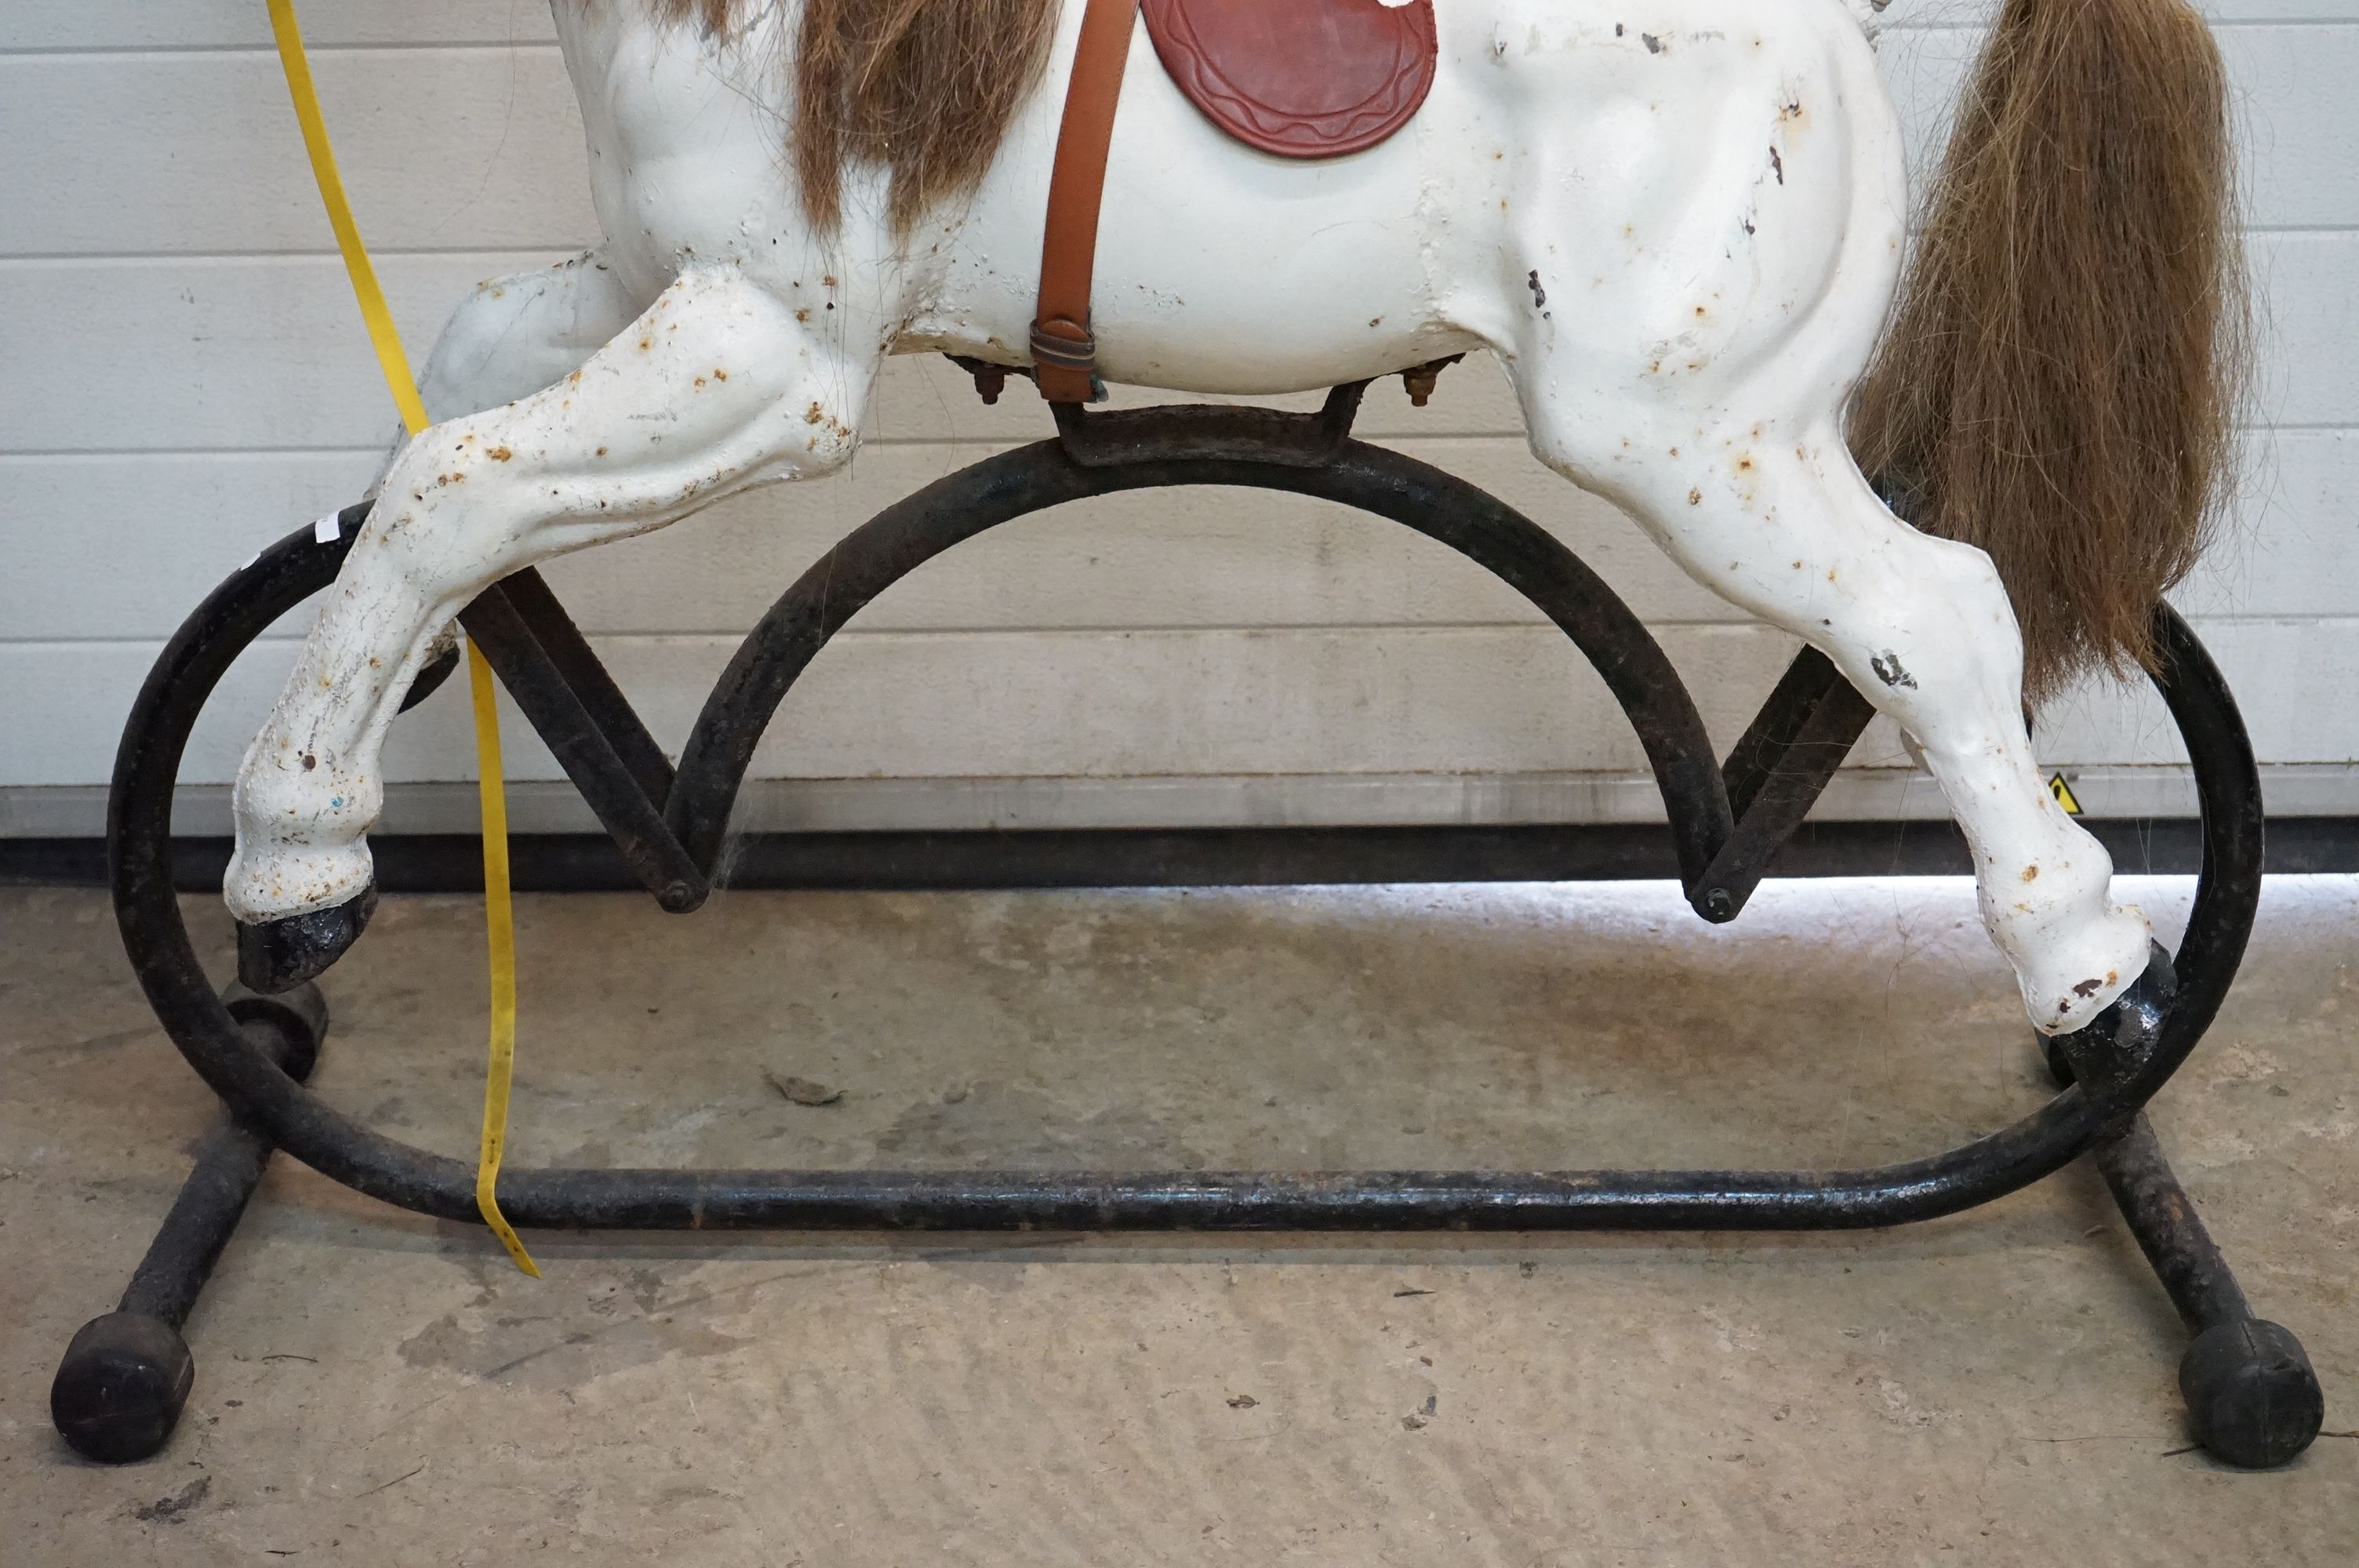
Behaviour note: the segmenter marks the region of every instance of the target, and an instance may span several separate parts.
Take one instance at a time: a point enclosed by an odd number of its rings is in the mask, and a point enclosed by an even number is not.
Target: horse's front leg
[[[529,396],[566,377],[622,332],[650,303],[649,293],[634,293],[603,248],[555,265],[485,280],[458,304],[448,318],[419,373],[419,391],[430,416],[446,422]],[[397,441],[388,466],[405,443]]]
[[[437,629],[490,583],[554,555],[661,526],[749,483],[828,472],[848,458],[878,357],[873,344],[848,351],[798,319],[796,310],[735,265],[706,265],[690,271],[576,372],[529,397],[438,425],[402,449],[269,719],[245,755],[234,794],[237,842],[223,892],[240,927],[241,976],[257,989],[282,989],[325,968],[358,934],[375,897],[367,834],[384,803],[381,753],[386,731]]]
[[[1810,417],[1784,414],[1698,425],[1663,419],[1601,447],[1589,440],[1573,469],[1622,501],[1690,574],[1735,604],[1814,644],[1912,739],[1972,847],[1985,927],[2015,970],[2031,1022],[2045,1033],[2069,1032],[2088,1023],[2147,969],[2150,932],[2141,913],[2111,903],[2108,853],[2058,806],[2039,779],[2021,712],[2022,650],[2014,614],[1995,570],[1982,551],[1912,530],[1885,508],[1855,467],[1832,413]]]

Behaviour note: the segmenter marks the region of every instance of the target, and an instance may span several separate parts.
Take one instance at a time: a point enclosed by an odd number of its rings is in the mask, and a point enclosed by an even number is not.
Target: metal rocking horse
[[[307,528],[223,584],[166,649],[125,733],[111,819],[119,917],[148,995],[182,1051],[234,1110],[119,1311],[78,1337],[56,1386],[59,1423],[85,1452],[119,1459],[160,1447],[189,1390],[181,1320],[274,1146],[364,1192],[434,1216],[473,1218],[473,1169],[360,1127],[301,1087],[325,1022],[312,979],[360,936],[375,896],[369,848],[388,727],[451,667],[446,624],[459,618],[666,909],[693,910],[710,891],[734,797],[766,719],[819,647],[880,591],[949,546],[1039,508],[1135,487],[1207,483],[1288,489],[1376,513],[1453,546],[1516,587],[1586,652],[1633,719],[1662,789],[1689,900],[1706,920],[1731,920],[1874,713],[1893,717],[1942,790],[1973,854],[1984,918],[2066,1089],[2018,1124],[1942,1155],[1875,1171],[1083,1174],[534,1170],[503,1178],[500,1201],[519,1224],[556,1227],[1852,1227],[1955,1213],[2093,1153],[2196,1337],[2181,1370],[2196,1435],[2233,1464],[2280,1464],[2318,1433],[2323,1401],[2294,1336],[2253,1316],[2138,1111],[2197,1043],[2232,981],[2259,894],[2261,816],[2251,752],[2219,673],[2160,594],[2193,564],[2220,488],[2244,325],[2219,57],[2186,0],[2005,0],[1904,276],[1907,204],[1898,125],[1856,0],[555,0],[556,23],[585,119],[603,245],[569,263],[487,285],[456,311],[427,365],[426,402],[444,421],[397,447],[377,490],[321,543]],[[987,397],[1031,374],[1059,434],[929,485],[838,543],[747,637],[676,762],[654,743],[532,568],[555,555],[660,527],[749,486],[828,474],[849,460],[886,354],[955,355]],[[1723,764],[1663,654],[1620,600],[1550,535],[1468,484],[1350,437],[1362,387],[1401,372],[1421,403],[1440,364],[1481,349],[1506,368],[1539,460],[1625,510],[1700,582],[1809,645]],[[2151,674],[2185,736],[2204,812],[2205,872],[2182,947],[2164,955],[2138,911],[2111,902],[2106,852],[2053,803],[2034,769],[2026,709],[2093,665]],[[292,676],[239,773],[227,901],[240,925],[241,986],[220,997],[199,967],[171,894],[168,811],[180,751],[205,697],[239,648],[332,582]],[[1091,414],[1103,381],[1218,395],[1334,389],[1317,416],[1212,406]]]

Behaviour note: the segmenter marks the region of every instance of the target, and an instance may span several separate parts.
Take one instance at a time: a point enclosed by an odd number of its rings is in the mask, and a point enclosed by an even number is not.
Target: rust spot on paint
[[[1688,494],[1688,502],[1690,506],[1700,505],[1701,498],[1700,488],[1691,488]]]
[[[504,462],[511,460],[513,454],[512,449],[505,445],[487,449],[486,455],[493,460]]]
[[[2021,875],[2021,880],[2026,882],[2036,881],[2039,874],[2039,867],[2036,864],[2027,865]]]

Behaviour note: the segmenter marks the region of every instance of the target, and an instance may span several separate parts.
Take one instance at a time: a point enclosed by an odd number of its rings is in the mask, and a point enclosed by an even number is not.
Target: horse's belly
[[[1134,189],[1107,192],[1091,303],[1101,372],[1112,382],[1193,392],[1266,394],[1313,388],[1386,373],[1474,346],[1473,340],[1437,319],[1413,212],[1394,211],[1377,191],[1259,217],[1249,211],[1193,214],[1184,200],[1166,208]],[[1037,309],[1039,218],[984,219],[981,202],[961,254],[897,341],[901,349],[951,348],[1006,362],[1021,357]],[[1014,253],[1003,265],[993,232],[1004,230]]]
[[[1092,309],[1102,370],[1110,381],[1189,391],[1262,394],[1313,388],[1397,370],[1474,346],[1474,340],[1444,320],[1432,278],[1447,209],[1433,183],[1437,162],[1454,170],[1463,157],[1444,156],[1458,113],[1451,92],[1439,90],[1412,124],[1379,146],[1347,157],[1315,161],[1278,159],[1245,147],[1214,126],[1179,93],[1142,39],[1126,74],[1100,219]],[[995,358],[1020,357],[1034,317],[1048,185],[1061,93],[1044,92],[1020,118],[945,250],[945,263],[902,340],[907,346],[960,346]],[[1070,59],[1061,50],[1049,68],[1052,81]]]

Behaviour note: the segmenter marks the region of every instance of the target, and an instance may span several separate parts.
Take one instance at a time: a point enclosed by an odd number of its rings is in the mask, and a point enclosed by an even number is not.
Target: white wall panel
[[[845,633],[822,654],[785,705],[756,758],[756,773],[806,778],[1090,777],[1323,773],[1636,772],[1646,764],[1634,735],[1595,676],[1565,640],[1537,628],[1513,626]],[[139,642],[16,643],[0,648],[0,686],[13,693],[9,729],[54,738],[10,762],[20,784],[66,786],[107,777],[118,726],[158,645]],[[2260,752],[2280,763],[2342,763],[2353,759],[2314,725],[2309,691],[2359,687],[2359,622],[2332,623],[2314,640],[2311,622],[2249,621],[2199,626],[2227,674],[2244,688],[2245,717]],[[1791,655],[1793,640],[1755,625],[1679,625],[1658,633],[1720,745],[1733,741]],[[2062,704],[2042,722],[2038,749],[2044,764],[2074,768],[2172,764],[2183,755],[2153,698],[2108,687]],[[664,745],[676,751],[736,638],[640,635],[606,640],[603,652]],[[292,656],[292,643],[273,641],[241,661],[192,743],[181,777],[190,784],[226,783]],[[472,737],[456,685],[402,722],[387,766],[396,781],[470,777]],[[518,779],[558,777],[553,762],[511,715],[510,769]],[[1859,745],[1860,761],[1894,766],[1902,750],[1882,721]],[[2298,667],[2302,683],[2267,677]]]
[[[332,250],[288,108],[277,59],[266,48],[227,50],[0,55],[0,186],[14,192],[8,254],[208,254]],[[565,250],[595,232],[581,167],[581,123],[556,47],[544,43],[506,48],[319,49],[315,71],[363,232],[375,249]],[[2245,190],[2253,223],[2273,227],[2359,223],[2359,183],[2348,178],[2359,133],[2341,109],[2343,84],[2359,76],[2359,29],[2254,25],[2226,29],[2223,39],[2245,99]],[[1938,149],[1962,76],[1982,42],[1974,29],[1897,32],[1882,50],[1918,163]],[[419,83],[431,83],[432,112],[421,113]]]
[[[364,485],[394,424],[302,162],[261,7],[252,0],[15,0],[0,12],[0,835],[90,819],[124,710],[159,641],[224,570]],[[929,567],[864,616],[798,694],[756,771],[857,791],[939,824],[1024,820],[1034,800],[1075,821],[1203,819],[1214,795],[1286,819],[1629,815],[1636,751],[1595,681],[1499,584],[1399,528],[1285,497],[1210,491],[1122,497],[1016,524]],[[2239,524],[2180,597],[2240,687],[2262,754],[2306,810],[2359,810],[2359,375],[2348,355],[2359,312],[2359,0],[2214,0],[2246,130],[2244,181],[2266,311],[2266,360]],[[547,263],[592,237],[577,121],[540,0],[308,0],[301,9],[349,181],[413,352],[421,355],[453,299],[480,278]],[[926,358],[890,366],[854,470],[827,482],[739,499],[665,534],[556,564],[550,573],[664,737],[676,742],[736,634],[829,541],[897,497],[977,456],[1046,434],[1045,413],[1021,388],[986,410],[951,367]],[[1447,373],[1434,406],[1413,411],[1391,384],[1373,394],[1361,430],[1493,489],[1582,553],[1660,632],[1723,741],[1740,726],[1788,646],[1690,585],[1622,518],[1532,462],[1497,368],[1474,362]],[[1897,0],[1883,51],[1918,157],[1933,149],[1987,5]],[[2151,701],[2099,691],[2067,703],[2042,730],[2043,759],[2118,780],[2124,802],[2174,755]],[[191,755],[191,780],[225,780],[269,690],[283,643],[251,659]],[[455,694],[406,722],[393,765],[405,781],[463,779],[471,754]],[[1897,742],[1879,726],[1854,758],[1898,800]],[[554,776],[544,752],[511,738],[519,778]],[[76,803],[64,816],[27,806],[26,785]]]
[[[1010,524],[930,563],[862,614],[862,628],[1049,629],[1527,623],[1538,617],[1524,600],[1462,557],[1393,524],[1325,503],[1261,492],[1206,489],[1107,497]],[[373,450],[288,453],[211,452],[0,459],[0,641],[164,637],[192,608],[192,585],[212,582],[298,524],[355,500],[379,460]],[[872,446],[845,474],[737,497],[665,531],[560,559],[546,568],[580,624],[593,634],[727,633],[745,629],[832,542],[899,497],[1001,447],[983,442]],[[2359,489],[2359,432],[2277,430],[2252,438],[2250,501],[2178,602],[2209,621],[2347,614],[2359,577],[2359,537],[2347,502]],[[1692,583],[1622,514],[1531,462],[1519,437],[1394,439],[1400,451],[1474,480],[1564,540],[1651,623],[1737,622],[1743,614]]]
[[[0,27],[0,50],[54,50],[268,48],[271,37],[263,12],[246,0],[14,0]],[[417,46],[457,42],[499,45],[553,40],[548,0],[304,0],[299,12],[313,47],[345,45]],[[2351,19],[2349,0],[2199,0],[2199,9],[2222,24],[2294,21],[2338,22]],[[1993,7],[1995,0],[1896,0],[1881,19],[1888,34],[1977,27]]]

